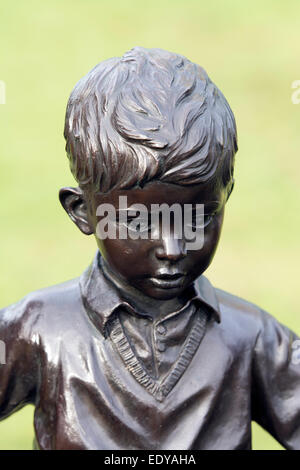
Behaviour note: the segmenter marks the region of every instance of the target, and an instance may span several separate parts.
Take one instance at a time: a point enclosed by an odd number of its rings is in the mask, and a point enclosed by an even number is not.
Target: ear
[[[89,222],[88,217],[87,208],[83,193],[79,187],[75,188],[71,187],[66,187],[59,190],[59,198],[62,205],[65,210],[71,219],[84,234],[89,235],[93,233],[93,229]]]
[[[227,202],[232,192],[234,187],[235,181],[236,180],[232,179],[230,184],[228,188],[228,192],[227,196],[226,201]]]

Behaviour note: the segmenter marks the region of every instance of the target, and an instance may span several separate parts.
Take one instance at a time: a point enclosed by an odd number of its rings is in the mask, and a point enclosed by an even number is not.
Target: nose
[[[186,253],[185,240],[175,238],[171,236],[169,237],[165,237],[161,240],[161,244],[156,250],[156,256],[159,260],[163,260],[176,261],[185,257]]]

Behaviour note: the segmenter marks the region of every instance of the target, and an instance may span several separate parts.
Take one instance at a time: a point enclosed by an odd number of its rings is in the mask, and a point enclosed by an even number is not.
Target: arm
[[[261,319],[262,323],[261,329],[257,338],[254,352],[252,382],[252,418],[270,433],[279,442],[287,449],[300,450],[300,342],[298,337],[288,328],[280,323],[266,312],[261,312]]]
[[[0,407],[0,420],[6,417],[26,404],[34,402],[37,382],[38,358],[37,351],[38,341],[38,337],[34,332],[34,322],[36,305],[25,298],[21,301],[4,309],[0,310]]]

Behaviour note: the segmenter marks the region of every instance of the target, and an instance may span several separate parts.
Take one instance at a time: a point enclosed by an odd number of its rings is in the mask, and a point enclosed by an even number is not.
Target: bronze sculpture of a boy
[[[28,402],[35,405],[34,423],[37,449],[251,449],[251,420],[257,421],[287,449],[300,449],[300,365],[295,353],[299,339],[295,334],[257,306],[214,287],[203,275],[213,258],[221,232],[225,205],[233,187],[234,158],[237,148],[235,119],[227,101],[202,68],[179,55],[158,49],[135,48],[120,58],[114,58],[99,64],[75,86],[68,103],[65,126],[66,147],[72,172],[79,184],[78,188],[62,188],[59,199],[71,218],[84,234],[95,234],[98,248],[94,261],[81,277],[56,286],[34,292],[15,304],[0,311],[0,339],[6,346],[6,363],[0,366],[0,419],[5,418]],[[202,244],[190,250],[184,236],[178,236],[178,217],[169,218],[169,230],[162,231],[162,218],[151,219],[154,206],[191,208],[190,228],[202,234]],[[111,221],[106,217],[110,206],[117,216]],[[196,205],[205,207],[198,217]],[[120,198],[130,205],[120,208]],[[110,228],[117,236],[107,236]],[[141,206],[147,213],[141,219]]]

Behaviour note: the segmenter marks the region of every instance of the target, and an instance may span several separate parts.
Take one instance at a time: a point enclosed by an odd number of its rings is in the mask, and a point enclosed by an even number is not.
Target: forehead
[[[225,189],[223,186],[210,183],[203,183],[195,185],[190,185],[186,186],[158,181],[148,183],[142,188],[123,189],[119,190],[113,190],[106,194],[100,193],[95,194],[95,201],[97,204],[102,203],[109,203],[117,207],[119,203],[119,196],[126,196],[128,204],[129,205],[140,203],[150,207],[151,204],[161,204],[166,203],[170,205],[175,203],[184,204],[207,204],[216,203],[221,204],[224,202],[225,194]]]

